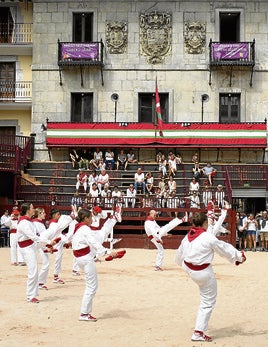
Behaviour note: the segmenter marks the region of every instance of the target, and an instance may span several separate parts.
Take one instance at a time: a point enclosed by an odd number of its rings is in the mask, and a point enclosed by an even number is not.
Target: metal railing
[[[260,165],[256,165],[252,166],[248,165],[237,165],[233,166],[226,166],[226,170],[228,173],[232,187],[233,188],[242,188],[240,187],[248,188],[252,187],[253,188],[263,188],[265,187],[268,191],[268,183],[267,185],[268,177],[268,166]]]
[[[0,81],[0,102],[31,102],[32,100],[32,82],[30,81]]]
[[[2,23],[0,27],[0,45],[9,43],[12,44],[27,44],[32,43],[32,30],[33,24],[31,23]]]

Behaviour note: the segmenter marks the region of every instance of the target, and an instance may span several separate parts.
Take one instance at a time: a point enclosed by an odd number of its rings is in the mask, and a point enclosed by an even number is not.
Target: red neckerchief
[[[206,229],[199,227],[192,227],[189,232],[187,236],[189,241],[190,242],[194,240],[204,232],[206,232]]]
[[[22,221],[23,220],[27,220],[31,222],[32,222],[32,219],[27,216],[20,216],[19,221],[18,219],[18,223]]]
[[[79,228],[85,225],[87,226],[88,225],[84,222],[79,222],[81,223],[77,223],[75,226],[74,231],[74,235],[76,233]]]
[[[146,221],[154,221],[154,218],[150,216],[147,216]]]
[[[58,221],[59,220],[52,219],[50,220],[49,221],[49,225],[52,223],[57,223]]]
[[[36,218],[32,220],[34,221],[32,222],[38,222],[44,224],[44,221],[37,218]]]

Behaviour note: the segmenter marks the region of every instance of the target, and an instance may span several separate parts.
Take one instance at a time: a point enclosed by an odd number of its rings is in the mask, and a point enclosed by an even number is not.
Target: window
[[[89,42],[93,41],[93,13],[74,13],[73,16],[73,42]]]
[[[235,123],[240,122],[240,94],[233,94],[229,93],[227,94],[220,94],[219,98],[220,102],[219,109],[219,122],[222,123]]]
[[[233,13],[229,12],[220,12],[219,16],[220,24],[220,42],[224,43],[225,42],[240,42],[240,13],[238,12]]]
[[[71,96],[71,121],[74,122],[93,122],[93,93],[72,93]]]
[[[10,8],[6,7],[1,7],[0,12],[0,42],[5,43],[11,43],[12,41],[12,36],[14,25],[14,21],[13,21],[11,12]]]
[[[155,123],[156,121],[155,106],[155,94],[153,93],[140,93],[139,96],[139,122],[142,123]],[[169,97],[168,93],[159,93],[162,118],[163,122],[168,122],[168,103]]]
[[[11,62],[9,63],[0,63],[0,99],[5,100],[10,100],[14,99],[15,95],[15,63]]]

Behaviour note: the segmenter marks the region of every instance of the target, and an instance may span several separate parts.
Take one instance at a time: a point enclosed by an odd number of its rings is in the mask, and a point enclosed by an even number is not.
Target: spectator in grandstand
[[[215,177],[216,173],[216,169],[212,166],[210,162],[208,162],[206,166],[203,167],[202,172],[203,170],[203,174],[206,178],[207,176],[208,182],[209,180],[209,185],[212,186],[213,184],[213,178]]]
[[[195,163],[199,163],[199,155],[197,151],[192,155],[192,162]]]
[[[77,178],[76,187],[76,191],[78,192],[80,186],[83,186],[85,194],[87,192],[88,178],[87,174],[84,170],[83,168],[81,171],[79,171],[76,178]]]
[[[173,177],[173,175],[170,175],[168,180],[167,182],[169,189],[169,193],[172,193],[174,190],[176,193],[177,185],[176,187],[176,182]]]
[[[245,212],[240,210],[237,214],[237,233],[239,245],[238,244],[239,250],[242,250],[246,248],[246,231],[245,226],[247,219]]]
[[[89,176],[88,179],[88,185],[90,190],[91,188],[91,187],[93,183],[97,183],[98,181],[98,176],[96,171],[94,169]]]
[[[202,200],[205,207],[207,207],[208,203],[208,202],[212,200],[212,194],[211,190],[209,186],[205,186],[205,187],[202,194]]]
[[[96,171],[100,171],[99,172],[103,170],[106,170],[106,165],[103,159],[100,159],[100,160],[97,166]]]
[[[119,170],[119,166],[120,168],[121,166],[122,170],[126,170],[127,162],[127,156],[124,151],[125,150],[121,149],[117,157],[116,168],[116,170]]]
[[[126,207],[132,206],[130,207],[134,208],[135,206],[136,200],[136,196],[137,192],[136,189],[135,189],[133,184],[130,184],[128,188],[127,187],[125,202]]]
[[[103,161],[103,155],[102,150],[101,152],[99,148],[96,148],[96,149],[93,155],[93,159],[90,162],[94,168],[94,169],[98,170],[99,168],[99,164],[102,159]]]
[[[71,204],[72,214],[75,218],[76,217],[78,212],[79,207],[82,207],[83,206],[83,202],[81,197],[80,197],[78,192],[76,191],[73,196],[71,200]]]
[[[146,191],[151,195],[153,194],[154,190],[154,177],[152,175],[151,171],[148,171],[145,176],[146,182]]]
[[[190,198],[190,208],[196,208],[200,209],[200,199],[198,194],[197,191],[193,191],[189,198]]]
[[[174,154],[171,151],[171,153],[168,160],[168,170],[169,176],[171,175],[175,177],[176,176],[177,168],[177,160]]]
[[[133,163],[137,163],[138,161],[135,157],[135,155],[132,149],[131,148],[127,154],[127,161],[125,167],[126,170],[127,168],[128,165]]]
[[[80,170],[84,169],[89,170],[89,162],[90,164],[89,156],[89,152],[88,150],[84,148],[81,153],[80,159],[78,163],[79,169]]]
[[[169,187],[167,183],[166,182],[164,189],[162,193],[162,207],[165,208],[167,207],[167,203],[169,196]]]
[[[162,195],[165,189],[166,184],[165,179],[166,178],[162,176],[160,179],[159,183],[158,184],[158,188],[160,189],[161,193]]]
[[[145,176],[141,168],[138,168],[137,171],[134,176],[134,187],[137,192],[138,192],[139,189],[142,189],[144,195],[145,193],[146,188],[145,183]]]
[[[167,208],[174,209],[180,208],[181,207],[181,203],[180,199],[176,196],[176,191],[171,191],[173,192],[169,192],[169,195],[167,199]],[[172,211],[168,213],[169,216],[174,218],[177,217],[177,211]]]
[[[93,183],[91,187],[89,192],[91,196],[91,198],[93,205],[99,204],[99,195],[100,195],[97,184],[95,183]]]
[[[164,154],[163,154],[159,160],[158,165],[159,163],[159,169],[160,175],[165,177],[167,173],[167,161]]]
[[[156,155],[156,161],[158,164],[161,160],[163,154],[161,150],[159,150]]]
[[[251,249],[254,253],[256,250],[256,233],[258,226],[258,224],[253,213],[250,213],[248,218],[245,224],[245,227],[244,227],[247,231],[248,245],[250,251]]]
[[[108,192],[106,197],[104,199],[104,207],[107,209],[114,209],[115,205],[114,202],[114,198],[112,196],[112,192]]]
[[[101,192],[104,187],[104,185],[108,185],[108,186],[110,185],[109,180],[109,174],[105,171],[107,170],[101,170],[101,172],[98,177],[97,184],[100,194]]]
[[[268,215],[267,211],[263,211],[259,220],[259,224],[258,222],[259,227],[260,241],[260,251],[264,251],[267,252],[268,250]]]
[[[223,187],[220,183],[217,187],[217,190],[215,192],[215,202],[218,206],[221,210],[224,204],[225,196],[225,192],[223,191]]]
[[[153,200],[150,196],[149,193],[146,193],[143,199],[142,200],[142,208],[152,208],[153,206]]]
[[[181,155],[178,151],[178,154],[177,152],[175,156],[177,165],[183,164],[183,160]]]
[[[195,177],[193,177],[190,183],[189,188],[189,194],[191,195],[194,191],[199,192],[199,183],[197,182]]]
[[[198,162],[195,162],[194,165],[193,170],[192,168],[193,174],[193,178],[194,176],[196,180],[199,184],[200,182],[200,180],[202,176],[203,172]]]
[[[114,200],[114,203],[116,207],[120,205],[121,207],[122,205],[122,193],[119,189],[117,185],[115,185],[113,190],[112,192],[112,196]]]
[[[80,158],[78,154],[75,149],[72,149],[69,154],[71,161],[73,169],[76,169],[78,167],[78,163],[80,160]]]
[[[107,148],[106,152],[105,153],[105,159],[106,169],[109,170],[113,170],[114,166],[114,152],[110,149],[112,148]]]
[[[101,192],[101,197],[104,198],[107,196],[108,192],[111,192],[110,188],[109,190],[109,185],[107,184],[105,185],[104,186]]]

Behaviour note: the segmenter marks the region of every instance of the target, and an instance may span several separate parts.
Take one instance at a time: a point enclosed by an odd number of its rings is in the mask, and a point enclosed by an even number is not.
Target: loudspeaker
[[[111,96],[111,100],[115,102],[117,102],[119,98],[119,95],[117,93],[113,93]]]
[[[207,102],[209,100],[209,96],[206,94],[202,94],[202,96],[201,97],[203,102]]]

